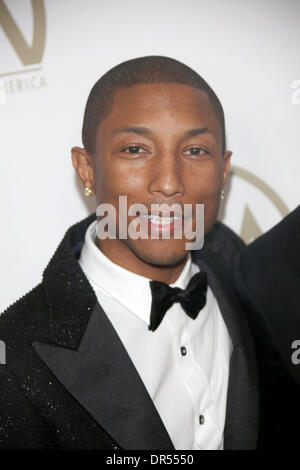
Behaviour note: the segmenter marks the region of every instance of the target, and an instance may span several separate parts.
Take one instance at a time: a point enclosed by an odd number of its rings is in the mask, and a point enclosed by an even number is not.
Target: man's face
[[[96,153],[93,158],[94,174],[94,182],[97,204],[110,203],[116,207],[118,234],[118,204],[120,195],[127,196],[127,207],[136,203],[144,203],[150,214],[151,204],[179,204],[183,209],[185,204],[191,204],[195,210],[196,204],[204,204],[205,233],[211,228],[217,217],[221,191],[229,168],[230,152],[222,156],[222,129],[207,95],[199,89],[184,85],[171,83],[169,84],[145,84],[120,89],[114,94],[112,113],[99,124],[96,142]],[[187,254],[185,244],[191,240],[185,238],[183,233],[182,239],[176,239],[171,235],[169,239],[150,239],[130,239],[102,240],[99,245],[113,243],[114,249],[126,250],[144,262],[156,265],[172,265],[182,260]],[[192,228],[196,229],[195,211],[193,209]],[[136,217],[128,215],[128,224]]]

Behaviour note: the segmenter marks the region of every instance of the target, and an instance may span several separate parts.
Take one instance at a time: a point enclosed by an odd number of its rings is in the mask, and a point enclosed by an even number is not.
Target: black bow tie
[[[179,302],[187,315],[193,319],[195,319],[200,311],[206,304],[207,281],[207,276],[205,272],[197,272],[190,280],[185,290],[178,287],[171,287],[167,284],[159,281],[151,280],[150,282],[150,286],[152,294],[152,301],[150,319],[150,324],[147,329],[154,331],[159,325],[168,309],[172,306],[174,302]]]

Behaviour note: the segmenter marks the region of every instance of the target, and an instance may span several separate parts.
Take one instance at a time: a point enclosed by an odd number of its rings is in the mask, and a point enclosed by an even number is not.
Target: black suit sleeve
[[[259,299],[251,289],[244,275],[248,265],[243,264],[243,251],[236,256],[233,267],[233,275],[236,289],[247,315],[249,324],[254,338],[257,360],[260,394],[260,412],[258,449],[285,449],[298,448],[299,443],[300,401],[300,388],[290,374],[273,339],[273,335],[267,322],[265,314],[260,304]],[[263,271],[260,277],[263,281]]]
[[[50,449],[55,447],[55,436],[49,429],[49,424],[45,425],[44,419],[32,406],[25,396],[24,392],[19,386],[15,378],[7,369],[5,365],[0,365],[0,450],[7,450]]]

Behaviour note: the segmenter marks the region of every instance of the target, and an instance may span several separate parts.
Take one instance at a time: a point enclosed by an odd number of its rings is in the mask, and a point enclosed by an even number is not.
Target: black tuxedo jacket
[[[294,364],[292,360],[293,349],[291,344],[296,340],[300,340],[300,205],[295,210],[272,229],[260,237],[237,254],[234,264],[234,276],[236,287],[248,316],[251,329],[254,336],[257,354],[259,378],[261,389],[261,406],[259,447],[268,448],[298,446],[299,436],[300,408],[300,364]]]
[[[5,341],[7,348],[6,365],[0,365],[0,449],[79,449],[174,450],[174,446],[154,405],[143,383],[117,334],[98,301],[91,286],[81,269],[78,260],[87,227],[97,217],[93,214],[80,222],[69,228],[44,272],[42,282],[6,310],[0,317],[0,338]],[[258,427],[258,392],[254,346],[245,317],[231,283],[230,272],[230,260],[241,245],[239,239],[224,225],[217,223],[207,238],[206,248],[192,253],[193,260],[208,273],[208,282],[217,299],[233,344],[233,351],[231,359],[224,442],[225,449],[252,449],[256,447]]]

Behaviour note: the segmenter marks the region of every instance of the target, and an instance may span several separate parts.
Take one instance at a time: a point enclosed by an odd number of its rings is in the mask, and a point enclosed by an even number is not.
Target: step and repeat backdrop
[[[214,89],[224,105],[227,129],[228,148],[233,151],[232,168],[219,216],[248,243],[277,223],[299,204],[300,146],[300,4],[299,0],[183,0],[8,0],[0,0],[0,123],[1,219],[0,312],[40,281],[42,272],[68,227],[95,210],[95,202],[85,197],[72,169],[70,148],[81,143],[81,129],[84,106],[91,87],[98,78],[114,65],[131,58],[148,55],[165,55],[182,61],[202,75]]]

